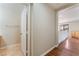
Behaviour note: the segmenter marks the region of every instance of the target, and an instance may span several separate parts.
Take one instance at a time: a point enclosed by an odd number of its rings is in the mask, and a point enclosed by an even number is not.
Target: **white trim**
[[[30,14],[30,2],[28,5],[28,56],[32,55],[31,54],[31,36],[30,38],[31,34],[31,25],[30,21],[31,23]]]
[[[51,48],[49,49],[41,55],[39,56],[44,56],[56,47],[58,47],[59,44],[55,45]]]
[[[33,42],[34,44],[33,39],[33,29],[32,24],[33,26],[32,21],[33,21],[32,18],[32,10],[33,4],[31,2],[30,7],[30,17],[31,15],[30,20],[30,24],[31,22],[30,27],[31,27],[30,30],[31,31],[30,34],[31,39],[30,37],[31,42],[30,40],[31,46],[31,47],[30,51],[31,49],[30,53],[32,54],[30,54],[32,57],[34,53],[33,48],[34,48],[33,45],[34,47]]]

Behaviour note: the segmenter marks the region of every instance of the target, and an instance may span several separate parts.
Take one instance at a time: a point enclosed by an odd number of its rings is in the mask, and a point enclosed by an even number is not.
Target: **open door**
[[[21,47],[24,54],[24,55],[29,56],[31,55],[31,46],[30,33],[30,4],[26,4],[28,5],[24,6],[21,16]]]
[[[26,37],[27,31],[26,30],[27,26],[26,28],[27,22],[27,7],[25,5],[22,11],[21,18],[21,47],[24,54],[25,56],[27,52],[26,48],[27,50],[26,41],[27,41]]]

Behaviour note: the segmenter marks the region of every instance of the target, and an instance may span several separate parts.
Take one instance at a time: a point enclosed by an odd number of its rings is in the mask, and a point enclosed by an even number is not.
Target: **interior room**
[[[29,16],[28,18],[29,12],[29,4],[19,3],[0,3],[0,56],[24,56],[28,55],[28,45],[27,47],[28,43],[27,40],[28,42],[28,36],[26,39],[26,31],[27,33],[27,37],[28,35],[28,20]]]
[[[79,41],[78,40],[79,34],[78,30],[79,31],[78,27],[77,27],[79,23],[78,24],[78,19],[79,11],[78,13],[79,8],[79,4],[73,3],[50,3],[46,4],[48,3],[44,4],[40,3],[36,4],[35,3],[31,5],[32,9],[31,10],[31,37],[32,43],[31,54],[34,56],[41,56],[39,55],[44,56],[78,56],[79,54],[79,52],[77,50],[79,49],[78,46]],[[74,37],[76,38],[73,38]]]
[[[51,55],[58,56],[79,56],[79,51],[78,53],[79,45],[78,47],[79,39],[79,31],[78,26],[79,22],[78,17],[79,11],[78,13],[79,8],[79,4],[72,4],[71,6],[67,6],[67,7],[62,9],[58,11],[58,46],[51,51],[51,52],[47,54],[47,55],[51,56],[49,55],[53,56]]]
[[[78,29],[79,21],[79,11],[78,13],[79,9],[79,4],[77,3],[0,3],[0,56],[79,56],[79,45],[78,47],[79,43],[79,27]]]

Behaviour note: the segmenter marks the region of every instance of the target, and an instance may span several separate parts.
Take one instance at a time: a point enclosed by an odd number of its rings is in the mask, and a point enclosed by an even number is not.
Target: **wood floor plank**
[[[60,44],[59,46],[55,48],[47,54],[45,55],[48,56],[79,56],[79,39],[73,38],[69,38],[71,39],[67,39],[61,43]]]

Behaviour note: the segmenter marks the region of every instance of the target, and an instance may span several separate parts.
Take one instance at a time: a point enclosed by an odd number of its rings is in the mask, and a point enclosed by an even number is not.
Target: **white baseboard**
[[[58,43],[58,44],[53,46],[53,47],[49,49],[41,55],[39,56],[44,56],[56,47],[58,47],[60,43],[62,43],[64,40]]]
[[[55,45],[51,48],[49,49],[41,55],[39,56],[44,56],[56,47],[58,47],[59,44]]]

